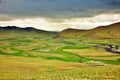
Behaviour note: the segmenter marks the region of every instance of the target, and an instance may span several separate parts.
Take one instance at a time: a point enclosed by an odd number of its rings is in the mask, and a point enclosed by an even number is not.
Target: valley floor
[[[45,39],[33,37],[29,38],[28,37],[26,38],[10,38],[0,39],[0,80],[119,80],[120,78],[120,55],[118,54],[107,52],[101,48],[97,49],[93,46],[99,45],[106,44],[115,44],[120,45],[120,40],[116,40],[118,41],[116,42],[112,40],[101,40],[75,39]],[[107,46],[103,46],[101,47],[105,47]]]
[[[48,60],[36,58],[21,57],[11,56],[0,55],[0,73],[0,80],[119,80],[120,76],[120,65],[112,65],[100,66],[90,65],[83,63],[66,62],[62,61],[52,60]]]

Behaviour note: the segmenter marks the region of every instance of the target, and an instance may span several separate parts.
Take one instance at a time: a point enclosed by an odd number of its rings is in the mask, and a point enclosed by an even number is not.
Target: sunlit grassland
[[[119,80],[119,76],[120,74],[119,69],[120,71],[120,66],[111,65],[103,66],[94,66],[82,63],[67,62],[55,60],[49,60],[37,58],[22,57],[10,56],[5,56],[1,55],[0,58],[1,59],[0,64],[1,64],[0,69],[0,79],[3,80],[13,80],[11,79],[20,80],[85,80],[102,80],[106,79],[115,80]]]
[[[105,52],[104,50],[90,49],[82,49],[84,50],[76,49],[67,49],[64,51],[69,51],[80,55],[83,56],[110,56],[119,55],[117,54],[113,54],[109,52]]]
[[[77,55],[82,56],[84,61],[86,61],[85,59],[89,59],[87,61],[98,61],[109,64],[114,64],[119,65],[120,63],[120,55],[118,54],[107,52],[103,51],[103,50],[89,49],[77,50],[79,49],[65,49],[65,51],[67,51]]]
[[[107,52],[101,49],[95,49],[94,46],[102,44],[116,44],[120,45],[119,42],[120,42],[118,39],[117,41],[111,40],[100,40],[80,39],[57,39],[47,38],[31,37],[27,37],[21,38],[5,38],[0,39],[0,80],[104,80],[108,79],[113,80],[119,80],[120,70],[120,55],[112,53]],[[98,65],[98,63],[102,64],[106,64],[104,65]],[[93,61],[94,63],[89,63]],[[97,61],[97,66],[96,64]]]

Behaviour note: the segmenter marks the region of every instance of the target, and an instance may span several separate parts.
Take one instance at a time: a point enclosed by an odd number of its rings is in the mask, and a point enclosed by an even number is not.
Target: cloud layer
[[[120,0],[4,0],[0,1],[1,2],[3,3],[0,6],[0,14],[4,14],[14,16],[22,16],[20,17],[25,16],[27,17],[32,16],[36,16],[58,18],[66,18],[83,17],[89,17],[103,13],[114,13],[118,12],[119,14],[120,4]]]
[[[51,30],[55,30],[59,31],[68,28],[75,28],[86,29],[91,28],[102,25],[105,25],[120,21],[119,16],[120,18],[120,0],[0,0],[0,25],[4,26],[5,25],[15,25],[24,27],[25,26],[32,26],[41,29]]]
[[[59,19],[43,18],[39,18],[41,17],[36,18],[32,18],[18,19],[10,21],[0,21],[0,24],[3,26],[10,25],[14,26],[27,27],[25,26],[32,27],[30,26],[37,28],[37,29],[41,29],[51,31],[59,31],[69,28],[84,29],[89,29],[94,28],[100,26],[108,25],[113,23],[120,22],[120,14],[102,14],[100,15],[99,15],[93,17],[83,18],[79,18],[63,19]]]

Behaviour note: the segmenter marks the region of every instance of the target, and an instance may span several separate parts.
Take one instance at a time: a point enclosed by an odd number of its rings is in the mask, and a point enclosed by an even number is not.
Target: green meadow
[[[99,40],[85,39],[72,39],[52,38],[53,37],[45,38],[41,38],[41,36],[34,36],[30,37],[10,37],[5,37],[0,39],[0,80],[119,80],[120,78],[120,55],[118,54],[107,52],[101,48],[96,49],[94,46],[98,45],[107,44],[115,44],[120,45],[120,40],[106,39]],[[102,46],[105,47],[107,46]]]

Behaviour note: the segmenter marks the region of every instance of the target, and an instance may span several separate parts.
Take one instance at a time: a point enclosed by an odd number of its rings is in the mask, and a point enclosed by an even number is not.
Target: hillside
[[[30,27],[22,28],[14,26],[7,26],[5,27],[0,27],[0,39],[7,38],[34,38],[32,37],[37,38],[50,38],[56,36],[57,33],[53,32],[46,31],[33,28],[34,27]]]
[[[71,28],[61,31],[63,32],[61,32],[59,33],[58,37],[63,38],[85,38],[100,39],[119,39],[120,37],[120,22],[118,23],[113,24],[106,26],[100,26],[96,28],[88,30],[71,29]]]

